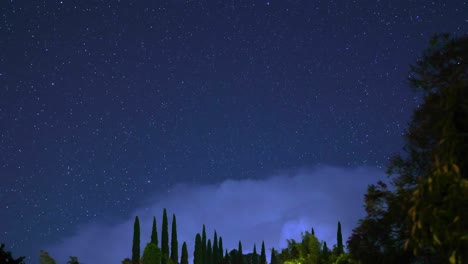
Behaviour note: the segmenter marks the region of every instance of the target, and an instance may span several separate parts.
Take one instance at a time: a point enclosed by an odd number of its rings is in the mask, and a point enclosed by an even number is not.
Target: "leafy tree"
[[[184,242],[182,246],[181,259],[180,264],[188,264],[188,252],[186,243]]]
[[[141,259],[141,264],[157,264],[161,263],[161,258],[162,254],[160,249],[156,246],[156,244],[149,242],[151,243],[147,243],[143,252],[143,255]]]
[[[24,261],[25,257],[21,257],[17,259],[14,259],[11,252],[9,251],[5,251],[4,249],[5,245],[4,244],[0,244],[0,263],[17,264],[24,264]]]
[[[139,264],[140,260],[140,229],[139,220],[138,216],[135,217],[134,226],[133,242],[132,251],[132,263],[135,264]]]
[[[344,253],[342,237],[341,227],[341,223],[339,222],[338,221],[337,236],[337,250],[338,255],[342,254]]]
[[[122,262],[122,264],[132,264],[132,260],[129,258],[125,258]]]
[[[151,237],[151,243],[156,244],[154,245],[158,246],[158,241],[157,228],[156,219],[157,218],[153,217],[153,221]]]
[[[50,256],[48,252],[41,250],[40,253],[39,260],[39,264],[56,264],[55,260]]]
[[[467,227],[466,202],[467,193],[468,143],[468,79],[466,74],[468,67],[468,36],[453,39],[447,35],[436,35],[431,41],[431,46],[411,69],[409,81],[411,87],[422,93],[423,102],[415,111],[405,135],[404,155],[399,155],[392,159],[388,171],[393,178],[391,191],[383,182],[370,186],[365,197],[365,204],[367,215],[359,224],[348,241],[348,246],[351,257],[365,263],[370,261],[376,263],[410,263],[414,262],[441,263],[447,262],[456,263],[468,262],[468,258],[464,252],[468,252],[467,239],[464,235],[468,233]]]
[[[204,264],[203,260],[202,245],[202,241],[201,237],[199,233],[197,233],[195,241],[194,256],[194,264]]]
[[[173,216],[172,224],[171,241],[171,258],[175,264],[179,263],[178,262],[178,247],[177,234],[176,217],[174,213]]]
[[[70,256],[70,260],[66,263],[69,264],[79,264],[78,257],[74,256]]]
[[[169,243],[168,226],[168,222],[166,209],[165,207],[163,211],[162,230],[161,245],[161,249],[162,255],[161,264],[167,264],[167,263],[169,256]]]
[[[428,154],[425,160],[432,160],[417,180],[417,188],[411,193],[409,214],[410,238],[406,243],[406,249],[411,244],[414,255],[424,255],[424,250],[428,250],[431,255],[436,255],[443,261],[448,261],[452,263],[468,263],[468,214],[466,209],[468,202],[468,74],[468,35],[458,38],[452,38],[448,35],[435,35],[431,41],[431,46],[412,69],[410,80],[412,87],[423,91],[424,102],[414,115],[409,132],[409,144],[411,148],[424,147],[422,154]]]
[[[266,257],[265,248],[264,241],[262,241],[262,245],[260,259],[260,264],[266,264]]]

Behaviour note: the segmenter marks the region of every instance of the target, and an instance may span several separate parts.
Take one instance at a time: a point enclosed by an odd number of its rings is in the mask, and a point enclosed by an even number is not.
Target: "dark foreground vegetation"
[[[280,250],[270,249],[270,264],[302,263],[307,264],[350,263],[447,263],[455,264],[468,263],[468,73],[468,36],[452,37],[445,35],[435,35],[430,42],[430,46],[411,69],[409,79],[410,86],[421,93],[424,102],[415,110],[405,136],[406,141],[403,154],[394,157],[389,164],[388,171],[391,187],[382,182],[369,186],[365,199],[366,217],[360,220],[347,242],[347,251],[344,250],[341,234],[341,226],[338,222],[337,244],[329,248],[324,241],[320,242],[312,229],[302,234],[302,241],[288,240],[288,247]],[[132,256],[123,260],[122,264],[188,264],[188,249],[184,241],[179,257],[178,248],[176,218],[174,214],[172,221],[171,244],[169,238],[167,214],[164,209],[162,225],[161,239],[159,243],[156,226],[156,219],[154,219],[150,242],[144,248],[141,257],[139,218],[135,218]],[[204,225],[201,234],[196,233],[193,264],[267,264],[265,245],[262,243],[259,255],[255,244],[252,253],[244,254],[240,240],[237,249],[228,250],[223,248],[222,237],[215,232],[212,240],[207,238]],[[23,257],[16,259],[1,244],[0,251],[0,264],[24,264]],[[44,251],[40,251],[40,264],[51,264],[56,262]],[[77,257],[70,257],[68,264],[79,264]]]

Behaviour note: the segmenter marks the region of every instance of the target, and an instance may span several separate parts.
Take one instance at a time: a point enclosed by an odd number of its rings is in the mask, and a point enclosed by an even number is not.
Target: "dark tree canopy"
[[[367,263],[414,263],[418,262],[431,263],[458,263],[467,262],[467,239],[462,237],[468,233],[467,224],[468,220],[466,207],[468,194],[468,74],[468,35],[458,38],[447,35],[437,35],[431,39],[429,47],[415,65],[411,66],[409,81],[410,86],[421,94],[423,101],[416,109],[405,135],[404,153],[393,158],[387,168],[392,180],[390,189],[383,181],[369,187],[365,198],[366,218],[362,219],[348,241],[348,247],[352,258]]]
[[[9,251],[5,251],[4,249],[5,245],[1,243],[0,248],[0,263],[17,264],[24,264],[24,261],[25,257],[21,257],[17,258],[18,259],[13,258],[12,253]]]

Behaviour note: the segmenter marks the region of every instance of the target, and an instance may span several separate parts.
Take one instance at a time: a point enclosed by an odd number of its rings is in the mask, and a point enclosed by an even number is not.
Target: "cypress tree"
[[[138,216],[135,217],[134,226],[133,242],[132,251],[132,264],[139,264],[140,260],[140,231],[139,220]]]
[[[202,251],[202,263],[205,264],[207,260],[206,257],[207,253],[206,255],[206,242],[207,244],[206,238],[206,234],[205,225],[203,225],[201,241]]]
[[[243,258],[242,245],[240,240],[238,245],[237,260],[237,264],[243,264]]]
[[[206,258],[206,264],[213,264],[212,261],[213,257],[213,253],[212,248],[211,241],[209,238],[207,243]]]
[[[157,227],[156,222],[156,218],[154,216],[153,221],[151,237],[151,243],[156,244],[154,245],[158,246]]]
[[[226,249],[222,264],[234,264],[232,263],[231,263],[228,252]]]
[[[262,241],[261,255],[260,258],[260,264],[266,264],[266,257],[265,248],[264,241]]]
[[[337,248],[338,254],[343,254],[344,252],[343,248],[342,235],[341,228],[341,224],[342,223],[338,222],[337,239]]]
[[[184,242],[182,246],[181,259],[180,264],[188,264],[188,255],[187,246],[185,242]]]
[[[314,235],[315,235],[313,227],[311,230],[311,234]]]
[[[213,264],[218,264],[219,255],[218,246],[218,242],[217,233],[215,230],[214,235],[213,245],[212,256]]]
[[[203,262],[202,245],[202,241],[201,237],[199,233],[197,233],[195,241],[194,258],[193,264],[204,264]]]
[[[256,249],[256,244],[254,243],[253,253],[252,264],[258,264],[258,255]]]
[[[322,254],[322,258],[324,262],[328,262],[329,256],[329,249],[328,249],[326,241],[325,241],[323,245]]]
[[[165,208],[163,211],[162,231],[161,243],[162,259],[161,264],[167,264],[167,263],[169,256],[169,251],[168,226],[167,213]]]
[[[276,253],[275,255],[275,250],[276,249],[272,248],[271,255],[270,264],[278,264],[277,262]]]
[[[176,217],[174,213],[173,216],[172,223],[171,242],[171,258],[174,264],[177,264],[178,262],[178,245],[177,236]]]
[[[222,238],[220,235],[219,240],[219,244],[218,248],[219,252],[219,263],[221,263],[223,259],[223,245]]]

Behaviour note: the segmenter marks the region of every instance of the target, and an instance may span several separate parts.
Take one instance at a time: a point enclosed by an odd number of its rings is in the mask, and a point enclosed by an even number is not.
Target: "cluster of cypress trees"
[[[135,217],[132,253],[132,260],[127,259],[122,263],[129,264],[188,264],[188,251],[185,241],[182,246],[182,250],[179,263],[176,216],[173,213],[172,224],[171,242],[169,247],[169,243],[168,222],[166,208],[163,212],[161,239],[161,244],[159,248],[156,220],[154,216],[152,226],[151,239],[143,251],[143,256],[140,256],[140,227],[138,215]],[[229,252],[223,248],[223,239],[214,231],[213,241],[207,237],[205,225],[203,225],[202,232],[196,234],[195,239],[194,257],[193,264],[267,264],[265,248],[264,242],[262,241],[260,256],[258,255],[256,245],[254,243],[253,252],[248,254],[243,254],[242,244],[239,240],[237,251],[235,248]],[[280,254],[274,249],[271,250],[271,264],[277,264],[292,259],[298,258],[301,254],[308,255],[304,250],[297,248],[301,243],[297,244],[294,240],[289,240],[288,245],[289,249],[284,249]],[[344,253],[341,230],[341,223],[338,221],[337,240],[337,244],[333,251],[329,250],[325,242],[320,250],[322,262],[326,263],[330,254],[334,254],[338,256]],[[306,249],[310,244],[307,239],[305,245]],[[314,229],[310,235],[314,236]],[[308,238],[307,234],[304,238]]]
[[[213,243],[210,238],[207,241],[206,230],[205,225],[203,225],[202,234],[198,233],[196,234],[195,241],[194,260],[194,264],[223,264],[224,262],[222,237],[217,235],[216,231],[214,232]]]
[[[131,264],[138,264],[188,264],[188,255],[186,242],[184,242],[182,246],[182,252],[180,262],[179,261],[176,217],[173,213],[172,224],[171,243],[171,247],[169,251],[169,243],[168,222],[166,209],[163,209],[163,215],[161,237],[161,245],[159,248],[158,242],[159,244],[157,231],[156,218],[153,218],[153,222],[150,242],[146,246],[144,250],[143,256],[140,256],[141,249],[140,248],[140,225],[138,216],[135,216]]]

